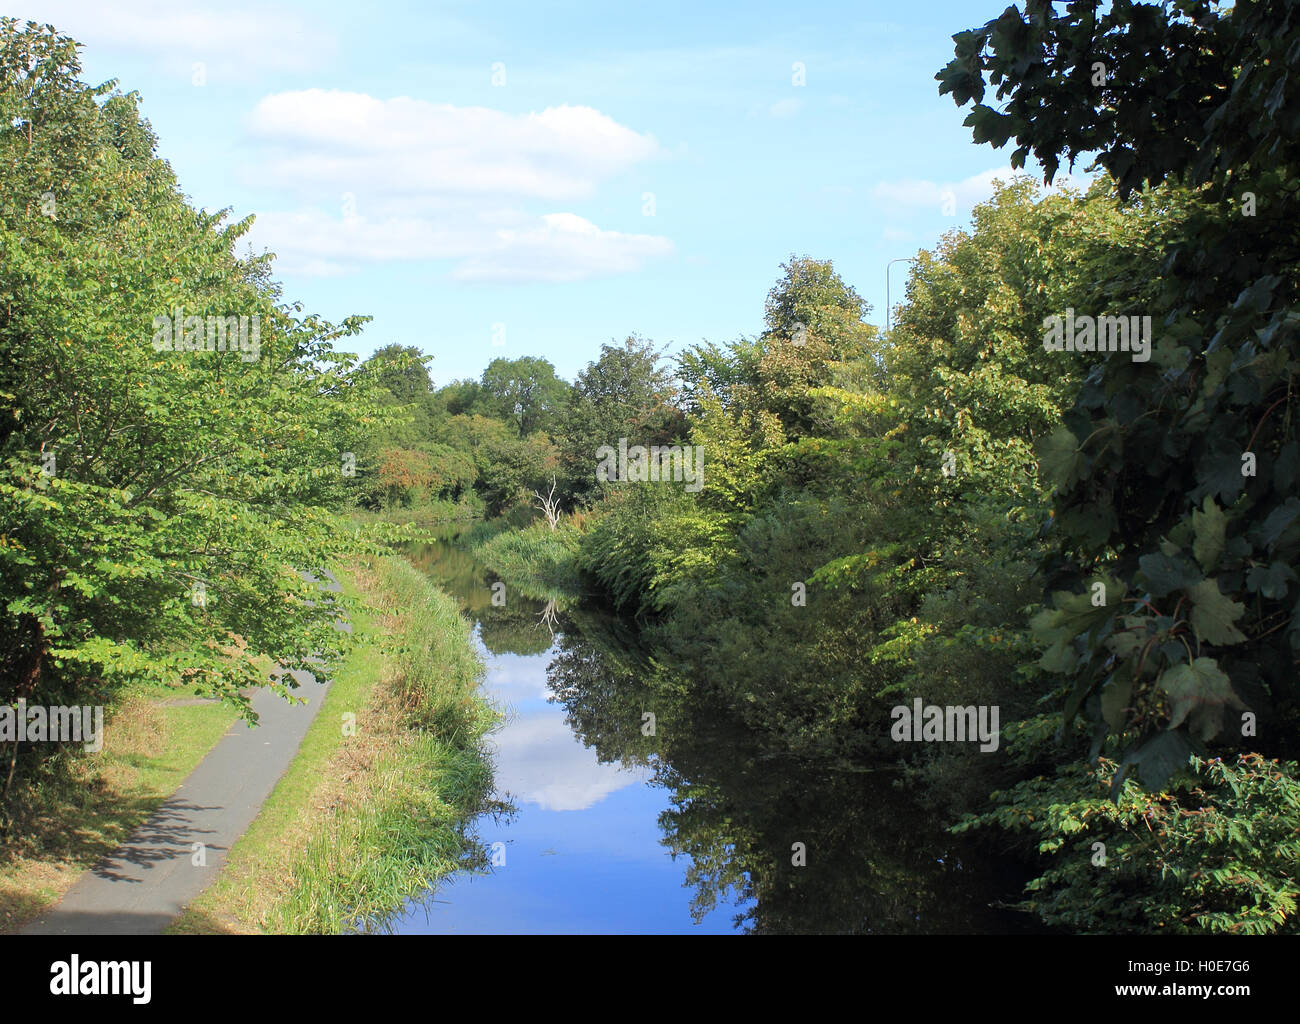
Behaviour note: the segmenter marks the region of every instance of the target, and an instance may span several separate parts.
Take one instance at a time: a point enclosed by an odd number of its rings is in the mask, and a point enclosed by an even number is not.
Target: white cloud
[[[493,221],[504,219],[504,214],[452,221],[393,217],[380,220],[335,217],[317,209],[260,214],[249,237],[255,248],[273,250],[279,257],[277,265],[282,272],[307,276],[337,276],[355,272],[368,264],[448,259],[456,261],[452,277],[465,281],[502,282],[565,282],[636,271],[653,259],[670,255],[675,247],[666,237],[607,231],[572,213],[557,213],[534,217],[519,214],[508,218],[519,226],[493,228]]]
[[[383,101],[360,93],[308,90],[264,97],[248,120],[261,151],[246,165],[259,183],[291,187],[304,207],[260,214],[249,240],[278,254],[282,272],[331,277],[387,262],[449,260],[456,280],[490,282],[565,282],[631,272],[674,252],[668,238],[606,229],[571,211],[529,212],[522,205],[531,201],[553,203],[589,195],[601,182],[658,153],[657,143],[591,108],[563,106],[518,116],[480,107],[457,107],[403,97]]]
[[[490,194],[560,200],[588,196],[598,183],[660,152],[655,139],[626,127],[591,107],[562,105],[518,116],[483,107],[460,107],[404,97],[382,100],[361,93],[315,89],[269,95],[259,102],[248,121],[251,132],[271,149],[271,158],[257,167],[258,179],[297,188],[307,184],[357,190],[363,186],[419,193]]]
[[[210,80],[235,79],[256,71],[299,71],[317,68],[337,50],[336,38],[295,13],[277,11],[266,5],[216,9],[191,0],[138,0],[130,4],[107,4],[100,0],[36,0],[25,5],[24,17],[52,24],[60,31],[89,46],[153,55],[163,67],[190,80],[193,62],[203,62]]]
[[[930,207],[940,209],[949,202],[958,209],[968,209],[990,198],[994,192],[994,179],[1010,182],[1014,175],[1025,173],[1008,167],[999,167],[984,171],[959,181],[938,182],[929,180],[912,178],[880,182],[872,190],[872,197],[882,204],[892,207]],[[1091,179],[1086,176],[1059,173],[1050,191],[1056,191],[1067,185],[1086,190]]]
[[[488,251],[468,258],[457,267],[453,276],[460,280],[501,281],[539,281],[562,282],[639,270],[648,260],[669,255],[674,250],[671,241],[664,237],[602,230],[588,220],[570,213],[544,214],[540,224],[521,230],[500,229]]]
[[[769,116],[780,119],[794,116],[802,107],[802,101],[794,98],[785,98],[771,105],[769,109]]]
[[[1007,170],[999,168],[979,173],[958,182],[938,182],[920,179],[905,179],[881,182],[872,189],[872,197],[889,206],[919,207],[928,206],[939,207],[946,201],[952,201],[959,207],[967,208],[993,195],[993,182],[995,178],[1010,179],[1010,174]]]
[[[457,237],[435,223],[420,219],[391,218],[379,221],[334,217],[318,209],[259,214],[248,237],[255,248],[266,248],[279,254],[278,269],[289,273],[334,276],[355,271],[365,264],[445,258],[455,256],[467,244],[464,236]]]
[[[1058,192],[1066,188],[1075,189],[1082,193],[1086,193],[1095,179],[1096,175],[1077,174],[1066,172],[1058,172],[1052,184],[1046,191],[1051,192]]]

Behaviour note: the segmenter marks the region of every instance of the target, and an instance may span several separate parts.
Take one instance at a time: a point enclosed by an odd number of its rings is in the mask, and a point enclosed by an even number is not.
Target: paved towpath
[[[260,722],[254,729],[241,720],[234,724],[178,788],[120,848],[81,877],[59,902],[18,932],[22,934],[92,935],[97,934],[159,934],[217,877],[234,842],[244,833],[293,759],[328,690],[328,680],[319,682],[308,672],[291,673],[299,685],[294,694],[308,699],[307,704],[292,704],[266,689],[259,690],[251,700]],[[202,867],[194,864],[196,842],[204,845],[206,862]],[[341,588],[329,573],[324,588],[336,592]]]

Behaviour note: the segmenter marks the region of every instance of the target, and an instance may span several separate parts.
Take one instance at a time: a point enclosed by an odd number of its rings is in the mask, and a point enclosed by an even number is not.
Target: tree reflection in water
[[[899,782],[899,772],[890,766],[872,768],[786,756],[725,708],[699,700],[685,665],[673,663],[662,651],[644,652],[626,623],[589,611],[570,610],[547,673],[555,700],[565,705],[568,723],[602,761],[649,765],[654,783],[671,791],[670,807],[660,816],[663,843],[675,857],[687,855],[686,882],[693,887],[692,914],[697,920],[723,901],[749,907],[735,917],[738,928],[765,933],[992,933],[1034,930],[1031,920],[992,905],[1017,898],[1023,878],[975,854],[966,842],[937,828],[932,815]],[[804,866],[797,866],[797,844],[803,844]],[[646,712],[653,715],[653,735],[648,734]]]
[[[734,709],[711,702],[681,654],[645,645],[629,621],[584,606],[530,599],[512,588],[504,607],[491,603],[493,578],[467,554],[447,543],[416,548],[412,557],[459,598],[491,654],[547,655],[550,700],[564,706],[566,723],[601,762],[648,769],[652,784],[669,792],[668,808],[659,815],[660,841],[676,859],[684,855],[685,882],[694,890],[690,910],[697,921],[718,905],[732,904],[737,928],[761,933],[995,933],[1040,930],[1030,918],[997,907],[1017,900],[1024,880],[1012,865],[972,849],[967,838],[948,835],[914,789],[903,789],[897,767],[879,760],[874,766],[790,756],[776,738],[744,725]]]

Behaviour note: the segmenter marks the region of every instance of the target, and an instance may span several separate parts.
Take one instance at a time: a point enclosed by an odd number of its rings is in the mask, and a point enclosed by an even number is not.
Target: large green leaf
[[[1192,518],[1195,538],[1193,545],[1193,553],[1205,572],[1212,572],[1224,550],[1225,542],[1226,517],[1212,497],[1207,495],[1204,500],[1203,510],[1194,510]]]
[[[1117,799],[1130,767],[1136,767],[1140,781],[1149,789],[1161,789],[1174,773],[1186,767],[1195,749],[1187,734],[1180,730],[1166,730],[1157,733],[1126,755],[1121,767],[1112,780],[1111,797]]]
[[[1204,740],[1212,739],[1222,731],[1224,708],[1230,706],[1239,708],[1244,706],[1233,690],[1228,677],[1211,657],[1198,657],[1191,662],[1174,666],[1163,673],[1160,679],[1160,687],[1170,698],[1173,704],[1169,728],[1174,729],[1185,723],[1193,734]]]
[[[1040,471],[1044,479],[1061,489],[1067,489],[1084,477],[1083,470],[1086,460],[1078,448],[1078,440],[1068,428],[1063,425],[1057,427],[1038,444]]]
[[[1297,579],[1296,574],[1289,565],[1280,561],[1275,561],[1266,567],[1260,566],[1254,567],[1247,573],[1247,589],[1253,593],[1259,593],[1270,599],[1281,599],[1286,596],[1289,584]]]
[[[1203,574],[1192,559],[1179,552],[1172,555],[1162,552],[1142,556],[1139,560],[1141,575],[1145,580],[1152,595],[1157,598],[1163,597],[1176,590],[1186,590],[1203,580]]]
[[[1245,615],[1245,606],[1223,595],[1216,580],[1208,579],[1188,588],[1188,594],[1193,604],[1191,615],[1192,630],[1202,642],[1218,645],[1228,645],[1243,642],[1247,637],[1232,624]]]

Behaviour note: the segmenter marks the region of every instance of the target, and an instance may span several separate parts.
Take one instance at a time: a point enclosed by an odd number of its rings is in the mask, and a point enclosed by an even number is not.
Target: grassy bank
[[[509,584],[539,599],[567,600],[579,596],[583,590],[583,581],[575,563],[581,536],[580,531],[568,522],[562,522],[554,531],[541,519],[520,528],[506,518],[478,524],[458,541],[478,560]]]
[[[481,864],[484,859],[466,824],[485,807],[491,792],[490,768],[481,753],[481,741],[498,718],[478,693],[483,668],[455,603],[409,563],[392,556],[341,575],[346,590],[366,603],[353,617],[353,630],[362,641],[335,675],[330,690],[293,763],[246,834],[235,845],[220,878],[173,924],[171,932],[249,932],[328,933],[371,928],[458,866]]]
[[[4,834],[0,838],[0,932],[10,931],[30,921],[62,897],[82,873],[119,846],[168,797],[236,720],[236,711],[226,704],[180,696],[172,689],[138,687],[106,712],[103,749],[97,754],[71,749],[45,761],[37,778],[28,779],[12,794]]]
[[[481,504],[437,501],[410,507],[398,507],[381,510],[355,509],[350,512],[350,517],[360,524],[394,524],[399,525],[412,524],[418,528],[435,529],[450,524],[465,524],[482,518],[483,511]]]

